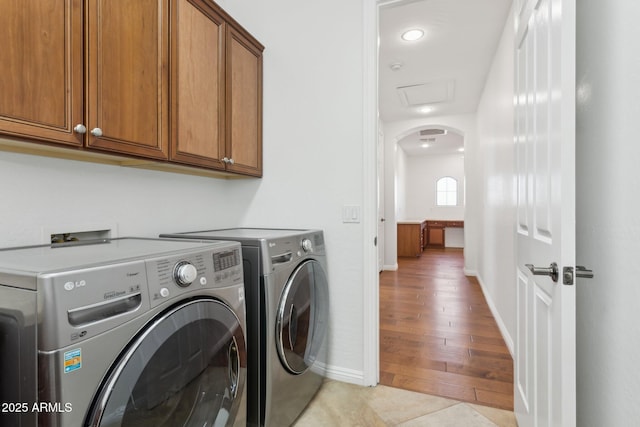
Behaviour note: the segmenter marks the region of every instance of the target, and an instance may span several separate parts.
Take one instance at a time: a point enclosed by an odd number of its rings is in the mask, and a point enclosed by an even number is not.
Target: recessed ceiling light
[[[421,144],[421,147],[424,148],[428,148],[429,146],[429,144],[425,143]]]
[[[412,29],[405,31],[401,36],[402,39],[406,41],[415,41],[423,37],[424,35],[424,31],[420,29]]]
[[[419,110],[419,112],[427,114],[433,112],[433,107],[427,106],[423,107],[422,106]]]
[[[465,152],[464,147],[460,148],[456,151],[460,152],[464,152],[464,150]]]

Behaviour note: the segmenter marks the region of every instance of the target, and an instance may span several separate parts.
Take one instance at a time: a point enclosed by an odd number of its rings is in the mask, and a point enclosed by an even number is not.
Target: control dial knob
[[[182,287],[186,287],[190,285],[197,277],[197,271],[196,267],[192,264],[186,261],[182,261],[175,265],[173,275],[174,273],[174,278],[177,284]]]
[[[302,249],[303,249],[305,253],[311,252],[313,249],[312,243],[310,239],[306,238],[304,238],[301,243]]]

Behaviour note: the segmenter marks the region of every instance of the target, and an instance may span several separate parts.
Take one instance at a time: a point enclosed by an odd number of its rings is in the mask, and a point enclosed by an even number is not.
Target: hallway
[[[380,384],[513,411],[513,361],[484,297],[476,278],[465,276],[463,272],[463,253],[461,249],[426,249],[419,258],[398,258],[398,271],[383,271],[380,276]]]

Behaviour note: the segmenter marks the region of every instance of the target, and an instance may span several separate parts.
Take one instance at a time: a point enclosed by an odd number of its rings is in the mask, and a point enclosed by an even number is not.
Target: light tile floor
[[[375,387],[364,387],[336,381],[328,380],[323,385],[310,404],[297,420],[294,427],[325,427],[330,426],[353,427],[386,427],[390,426],[413,427],[475,427],[518,427],[513,412],[461,402],[445,398],[379,385]]]

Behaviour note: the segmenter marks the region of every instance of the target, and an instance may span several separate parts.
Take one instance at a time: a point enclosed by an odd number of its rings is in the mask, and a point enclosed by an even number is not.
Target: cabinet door
[[[227,49],[226,56],[227,62],[226,85],[227,96],[226,111],[227,138],[226,147],[227,155],[232,162],[228,164],[227,170],[248,175],[262,176],[262,53],[263,47],[246,33],[229,25],[227,32]]]
[[[444,227],[437,226],[435,227],[428,227],[428,245],[432,246],[445,247],[445,231]]]
[[[88,34],[87,114],[89,131],[87,145],[94,148],[165,160],[168,156],[168,0],[92,0],[87,2]]]
[[[83,67],[82,46],[82,2],[78,0],[26,0],[22,1],[0,0],[0,39],[2,43],[0,50],[0,132],[12,136],[34,138],[50,142],[79,146],[83,143],[82,134],[74,134],[73,127],[82,122]]]
[[[422,251],[421,242],[421,226],[416,224],[397,224],[397,255],[400,257],[416,257],[421,256]]]
[[[224,170],[226,165],[221,159],[225,158],[224,130],[224,113],[225,87],[224,83],[225,63],[224,51],[225,33],[225,25],[222,17],[204,2],[196,0],[178,0],[172,4],[172,28],[171,41],[172,63],[171,148],[171,160],[183,163]]]

